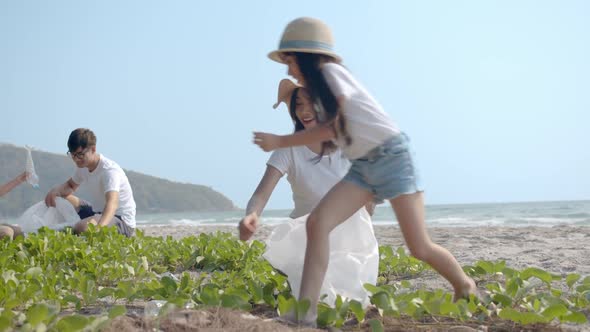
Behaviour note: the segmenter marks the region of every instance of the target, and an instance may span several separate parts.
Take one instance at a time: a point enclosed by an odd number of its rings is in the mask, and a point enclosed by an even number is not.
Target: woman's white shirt
[[[345,176],[350,167],[350,163],[339,149],[328,155],[325,155],[317,162],[318,155],[312,151],[306,146],[297,146],[275,150],[268,160],[267,165],[276,168],[282,175],[287,174],[287,179],[291,186],[294,204],[294,209],[289,216],[292,218],[296,218],[310,213],[328,191]]]
[[[348,146],[344,143],[342,139],[335,139],[334,141],[342,150],[346,157],[352,160],[360,158],[367,154],[372,149],[382,144],[389,139],[399,134],[400,131],[395,123],[379,104],[368,92],[350,73],[346,68],[338,64],[332,63],[325,63],[322,68],[322,72],[333,94],[337,97],[344,97],[345,101],[341,106],[342,112],[346,121],[347,130],[352,140],[352,144]]]

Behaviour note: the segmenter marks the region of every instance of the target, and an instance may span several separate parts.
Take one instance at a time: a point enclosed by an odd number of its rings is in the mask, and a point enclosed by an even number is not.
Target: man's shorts
[[[127,223],[123,221],[123,218],[119,215],[115,215],[111,221],[110,220],[109,226],[116,226],[119,233],[128,237],[135,236],[135,228],[130,227]],[[80,208],[78,212],[79,218],[83,219],[97,215],[101,215],[101,212],[95,212],[90,204],[86,201],[80,200]]]

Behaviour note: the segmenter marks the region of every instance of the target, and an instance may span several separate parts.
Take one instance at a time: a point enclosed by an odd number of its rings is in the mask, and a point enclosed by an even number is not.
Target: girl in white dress
[[[333,148],[328,154],[320,155],[322,148],[321,143],[291,147],[274,151],[267,163],[267,167],[263,177],[248,203],[245,216],[239,223],[240,236],[241,240],[247,240],[252,236],[259,224],[259,218],[275,187],[285,173],[293,191],[294,209],[290,215],[293,220],[277,226],[267,240],[267,249],[264,256],[273,266],[287,275],[293,294],[299,295],[306,243],[306,234],[305,223],[308,215],[322,198],[347,173],[351,163],[344,157],[339,149]],[[366,283],[375,284],[377,277],[379,260],[378,245],[374,235],[370,216],[365,208],[361,208],[332,232],[330,239],[330,262],[320,293],[326,296],[323,301],[332,306],[337,295],[356,300],[367,306],[369,296],[363,286]],[[311,101],[306,90],[286,78],[280,82],[278,101],[273,107],[277,108],[282,101],[286,104],[297,131],[315,127],[317,123]],[[367,207],[372,210],[373,204]]]

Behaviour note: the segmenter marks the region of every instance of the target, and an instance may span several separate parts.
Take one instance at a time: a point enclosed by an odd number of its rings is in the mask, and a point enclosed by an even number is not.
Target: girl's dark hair
[[[295,125],[294,132],[297,132],[305,129],[304,125],[301,122],[298,118],[296,114],[297,98],[299,92],[301,88],[295,88],[292,93],[291,96],[289,104],[289,113]]]
[[[302,123],[297,116],[296,112],[297,104],[297,98],[302,88],[298,87],[293,90],[290,100],[289,107],[289,113],[291,117],[294,122],[294,132],[296,132],[306,129]],[[334,143],[330,141],[326,141],[328,142],[323,142],[322,146],[322,150],[319,156],[312,158],[312,161],[318,163],[326,152],[330,153],[336,149],[336,147]],[[318,121],[317,116],[316,117],[316,121]]]
[[[324,111],[324,118],[319,118],[322,123],[330,125],[334,130],[337,137],[342,136],[347,146],[351,144],[352,140],[347,130],[344,115],[340,112],[338,103],[336,97],[330,88],[323,74],[320,69],[320,64],[322,61],[333,62],[332,58],[324,55],[308,53],[293,52],[297,63],[305,82],[306,88],[309,93],[313,103],[321,105]],[[325,151],[333,146],[333,142],[322,142],[322,150],[320,156],[324,155]]]

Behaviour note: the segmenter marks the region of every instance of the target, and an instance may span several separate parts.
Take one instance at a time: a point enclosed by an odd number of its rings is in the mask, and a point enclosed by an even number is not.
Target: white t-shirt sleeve
[[[292,164],[292,155],[289,148],[279,149],[274,151],[267,162],[267,165],[275,168],[281,172],[281,174],[289,173],[290,168]]]
[[[351,75],[346,68],[338,64],[332,63],[326,63],[322,68],[322,72],[332,92],[336,98],[342,96],[346,98],[350,98],[356,89],[353,80],[351,79]]]
[[[105,170],[104,174],[103,175],[103,187],[105,195],[108,192],[114,191],[119,192],[120,190],[121,185],[122,181],[121,175],[114,169],[110,170]]]
[[[74,175],[71,177],[74,182],[79,185],[86,181],[86,177],[84,173],[84,169],[80,168],[76,168]]]

